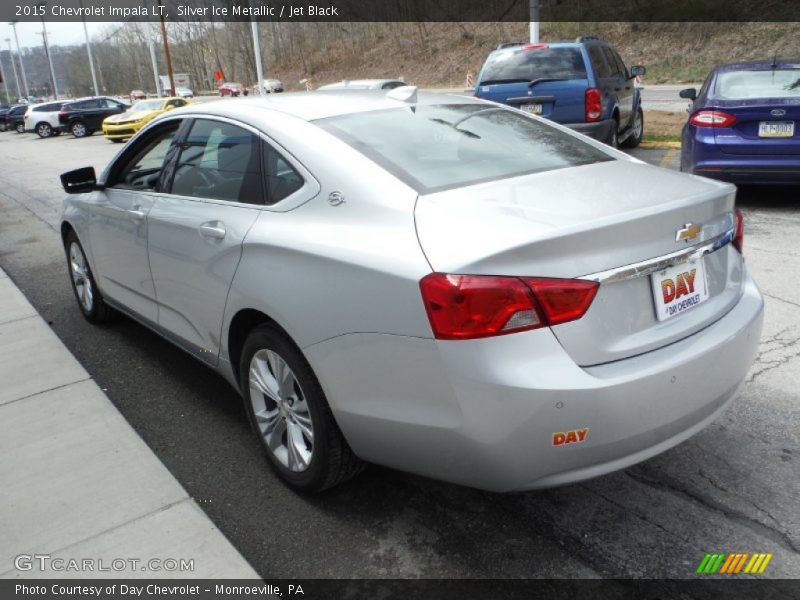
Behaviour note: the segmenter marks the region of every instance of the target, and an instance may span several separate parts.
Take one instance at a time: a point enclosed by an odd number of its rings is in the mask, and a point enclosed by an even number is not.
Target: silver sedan
[[[389,91],[294,94],[201,104],[170,111],[141,130],[98,176],[90,167],[61,175],[67,193],[61,228],[73,288],[82,314],[96,324],[121,312],[151,328],[223,375],[242,396],[251,422],[277,475],[299,490],[318,491],[344,481],[372,462],[452,482],[495,491],[529,490],[587,479],[643,461],[689,438],[717,418],[736,397],[755,355],[762,326],[763,301],[743,259],[743,226],[733,186],[653,167],[540,118],[471,98],[417,93],[412,87]]]

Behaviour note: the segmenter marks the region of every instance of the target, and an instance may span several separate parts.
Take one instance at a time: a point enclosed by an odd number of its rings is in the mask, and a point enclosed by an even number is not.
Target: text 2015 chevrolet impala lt
[[[68,193],[61,229],[76,299],[86,319],[99,323],[117,309],[152,328],[221,373],[241,392],[253,425],[273,466],[288,484],[304,490],[321,490],[354,475],[366,461],[488,490],[524,490],[573,482],[624,468],[678,444],[714,421],[735,397],[754,358],[762,326],[763,301],[742,257],[742,217],[735,208],[733,186],[654,167],[518,110],[470,98],[420,94],[404,86],[390,92],[286,94],[264,99],[216,102],[174,110],[147,125],[97,178],[90,167],[61,176]]]

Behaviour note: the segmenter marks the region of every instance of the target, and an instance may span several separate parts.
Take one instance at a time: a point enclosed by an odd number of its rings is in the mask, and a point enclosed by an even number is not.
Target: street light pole
[[[155,45],[153,38],[149,36],[149,46],[151,58],[153,72],[155,84],[156,93],[159,98],[162,97],[160,81],[158,73],[158,68],[156,56]]]
[[[539,13],[540,5],[540,0],[529,0],[530,20],[529,27],[530,25],[530,43],[539,43],[540,25],[540,17]]]
[[[252,18],[251,25],[255,57],[256,64],[259,95],[263,96],[267,92],[264,88],[263,70],[257,21]]]
[[[21,90],[18,76],[16,66],[14,60],[11,42],[11,38],[5,38],[8,44],[10,58],[16,86],[17,94],[17,102],[21,97],[22,92]]]
[[[41,19],[43,28],[41,33],[43,40],[44,49],[48,60],[51,78],[52,87],[54,95],[54,99],[58,100],[58,91],[52,58],[49,51],[46,27],[44,19],[44,14]],[[44,7],[46,5],[43,1],[40,6]]]
[[[3,81],[6,99],[6,104],[12,104],[9,89],[8,79],[7,81],[2,61],[0,58],[0,77]]]
[[[22,60],[22,56],[19,44],[17,32],[16,27],[17,21],[11,21],[10,24],[14,32],[14,36],[17,49],[21,75],[26,98],[26,99],[30,96],[24,65]]]
[[[94,95],[99,95],[100,93],[98,86],[93,57],[86,23],[85,17],[82,17],[83,26],[91,74],[93,83]],[[80,5],[81,9],[83,9],[83,5],[81,0]]]

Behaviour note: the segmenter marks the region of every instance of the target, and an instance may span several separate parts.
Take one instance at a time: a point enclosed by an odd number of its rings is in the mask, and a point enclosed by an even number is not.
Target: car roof
[[[769,60],[747,61],[731,63],[721,64],[714,67],[714,71],[721,72],[740,70],[768,70],[772,68],[773,64],[778,68],[800,68],[800,60]]]
[[[392,98],[386,90],[319,90],[312,92],[299,92],[231,100],[224,100],[192,105],[178,110],[183,114],[191,113],[224,116],[246,122],[254,116],[254,110],[262,109],[280,112],[308,121],[335,116],[387,109],[440,104],[487,104],[481,100],[456,94],[418,92],[416,103],[410,103]]]

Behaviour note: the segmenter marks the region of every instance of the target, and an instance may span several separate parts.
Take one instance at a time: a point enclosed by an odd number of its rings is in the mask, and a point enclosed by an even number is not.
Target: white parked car
[[[185,98],[194,98],[194,92],[190,88],[184,87],[177,87],[176,90],[175,96]]]
[[[29,105],[24,117],[24,126],[26,132],[34,132],[44,139],[61,133],[61,126],[59,122],[59,112],[64,103],[60,101]]]

